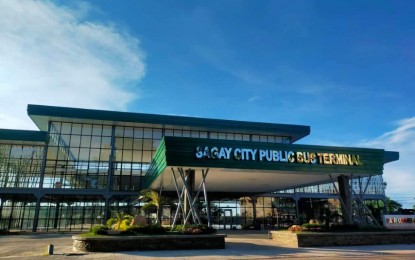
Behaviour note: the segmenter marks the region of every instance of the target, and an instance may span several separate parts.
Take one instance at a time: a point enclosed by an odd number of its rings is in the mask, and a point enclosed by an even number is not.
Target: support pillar
[[[340,174],[337,179],[339,187],[339,195],[344,204],[342,204],[341,209],[342,215],[343,215],[346,222],[346,224],[352,224],[352,213],[350,209],[351,209],[352,205],[352,196],[349,183],[349,176],[341,175]]]
[[[298,197],[294,197],[295,202],[296,214],[296,219],[295,224],[300,225],[298,224],[302,224],[299,222],[299,208],[298,203],[299,199]]]
[[[256,203],[257,197],[251,197],[253,213],[253,221],[255,230],[257,228],[259,228],[257,221],[256,207]]]
[[[193,199],[194,196],[195,184],[195,170],[194,170],[189,169],[185,171],[185,179],[187,184],[189,188],[189,193]],[[184,216],[187,216],[191,210],[191,207],[189,203],[188,193],[186,191],[184,194]]]
[[[54,218],[54,223],[53,227],[54,229],[58,229],[59,214],[60,210],[60,203],[58,200],[56,203],[56,206]]]
[[[36,204],[34,218],[33,223],[32,232],[36,232],[37,230],[39,219],[40,205],[41,197],[36,197]]]

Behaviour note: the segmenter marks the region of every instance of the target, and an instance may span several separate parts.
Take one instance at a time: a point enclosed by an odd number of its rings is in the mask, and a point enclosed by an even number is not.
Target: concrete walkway
[[[375,259],[415,259],[415,244],[401,245],[364,246],[342,247],[308,248],[290,248],[277,246],[268,236],[267,231],[218,231],[229,235],[226,239],[226,249],[216,250],[188,250],[166,251],[135,251],[111,253],[85,253],[87,254],[75,253],[72,250],[72,244],[71,235],[28,235],[0,236],[0,259],[75,259],[156,259],[249,259],[281,259],[285,258],[304,259],[360,259],[364,258]],[[53,244],[55,255],[51,256],[44,256],[49,244]]]

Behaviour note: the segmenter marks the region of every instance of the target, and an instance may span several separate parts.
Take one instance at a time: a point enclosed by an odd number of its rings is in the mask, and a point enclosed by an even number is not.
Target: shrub
[[[108,219],[106,223],[108,227],[112,227],[117,221],[117,219],[115,218],[112,218]]]
[[[302,227],[302,231],[312,231],[317,232],[326,231],[326,226],[323,224],[307,224],[307,223],[300,226]]]
[[[96,225],[98,226],[94,226],[89,229],[89,232],[95,235],[106,235],[108,230],[111,229],[108,226],[104,225]]]
[[[289,230],[287,231],[295,232],[299,232],[303,231],[303,228],[301,226],[297,225],[293,225],[287,229]]]
[[[126,230],[131,223],[133,219],[133,216],[129,214],[122,212],[118,212],[117,211],[116,216],[117,217],[111,218],[107,221],[107,226],[108,226],[113,229],[118,231],[122,231]]]
[[[166,229],[156,224],[154,225],[141,226],[133,225],[129,226],[121,233],[126,234],[162,234],[166,232]]]
[[[203,224],[191,224],[187,225],[179,225],[175,226],[174,231],[177,231],[186,234],[212,234],[216,232],[216,230]]]

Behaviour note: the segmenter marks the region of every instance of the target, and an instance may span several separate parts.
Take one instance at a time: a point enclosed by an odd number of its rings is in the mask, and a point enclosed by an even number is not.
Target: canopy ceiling
[[[206,180],[207,190],[211,192],[248,193],[260,193],[330,182],[332,177],[335,181],[340,174],[356,177],[364,177],[382,174],[384,163],[398,159],[399,154],[378,149],[354,148],[320,146],[285,144],[277,144],[220,140],[171,137],[165,137],[161,143],[154,157],[146,178],[147,185],[152,188],[158,190],[161,186],[163,191],[174,191],[175,187],[172,173],[172,169],[177,173],[178,168],[195,170],[196,185],[201,182],[201,171],[210,169]],[[240,154],[245,151],[245,158]]]

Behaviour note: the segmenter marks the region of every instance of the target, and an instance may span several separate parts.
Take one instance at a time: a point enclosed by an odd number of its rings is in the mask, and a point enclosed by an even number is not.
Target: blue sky
[[[35,128],[25,113],[26,103],[32,103],[152,113],[307,125],[311,126],[311,135],[298,143],[382,148],[401,152],[401,160],[386,166],[384,177],[388,184],[388,195],[410,207],[415,203],[415,169],[411,158],[415,150],[415,108],[413,84],[415,73],[415,1],[153,1],[35,1],[1,1],[0,8],[0,56],[0,88],[2,92],[0,110],[1,128]],[[17,91],[20,97],[18,101],[11,101]]]

